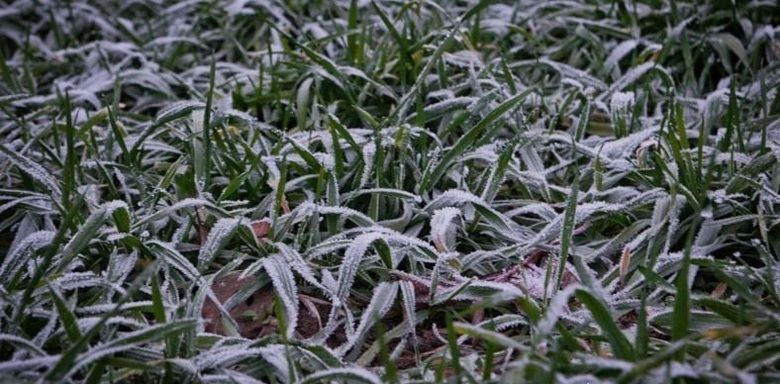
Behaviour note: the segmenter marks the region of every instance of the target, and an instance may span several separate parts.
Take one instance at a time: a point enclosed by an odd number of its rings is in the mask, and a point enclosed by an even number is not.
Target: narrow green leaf
[[[529,88],[505,101],[489,113],[465,134],[459,138],[453,147],[446,153],[438,164],[431,171],[424,174],[419,187],[419,193],[426,193],[436,183],[441,179],[454,160],[461,155],[479,139],[485,139],[481,136],[486,128],[515,107],[529,95],[534,89]]]
[[[576,298],[583,303],[589,311],[607,339],[616,357],[628,361],[634,361],[635,357],[633,348],[627,338],[620,330],[605,304],[598,298],[586,290],[578,289],[575,293]]]
[[[82,335],[77,323],[77,319],[65,302],[58,291],[49,286],[49,291],[52,299],[57,309],[59,319],[62,324],[69,339],[73,342],[77,342]]]

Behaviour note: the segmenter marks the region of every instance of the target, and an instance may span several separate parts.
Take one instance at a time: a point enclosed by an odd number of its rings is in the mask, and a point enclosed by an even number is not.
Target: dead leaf
[[[722,297],[725,292],[727,288],[727,284],[723,282],[720,282],[711,293],[710,296],[715,299],[718,299]]]
[[[251,225],[253,233],[257,242],[265,241],[264,240],[270,229],[270,224],[266,218],[261,220],[252,222]]]
[[[229,315],[236,321],[240,335],[247,338],[255,338],[271,334],[276,332],[276,324],[273,317],[274,291],[269,285],[255,292],[243,302],[228,310]],[[235,294],[254,282],[255,276],[248,276],[242,279],[240,277],[240,272],[233,272],[215,280],[211,287],[217,299],[223,304]],[[205,331],[214,333],[226,335],[222,322],[222,316],[215,303],[210,299],[206,299],[201,314],[205,322]]]
[[[622,286],[625,282],[625,277],[627,276],[629,269],[631,257],[630,249],[627,245],[623,250],[620,259],[619,264],[619,268],[620,282]]]

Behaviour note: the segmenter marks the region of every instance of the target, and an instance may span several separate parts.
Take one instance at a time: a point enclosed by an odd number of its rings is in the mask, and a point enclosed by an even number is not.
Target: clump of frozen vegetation
[[[780,382],[780,16],[775,1],[503,1],[147,1],[51,1],[3,0],[0,15],[0,382],[310,383],[319,382]]]

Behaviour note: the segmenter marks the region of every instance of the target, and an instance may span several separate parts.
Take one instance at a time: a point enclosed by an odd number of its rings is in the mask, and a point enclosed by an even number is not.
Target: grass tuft
[[[425,382],[780,382],[780,64],[780,13],[772,1],[387,1],[85,1],[54,2],[2,0],[0,8],[0,382],[211,382],[216,383]]]

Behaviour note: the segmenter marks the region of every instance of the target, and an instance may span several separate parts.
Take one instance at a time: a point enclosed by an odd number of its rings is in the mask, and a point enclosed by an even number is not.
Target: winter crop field
[[[0,382],[7,383],[723,383],[776,383],[780,381],[780,10],[776,0],[619,1],[333,0],[133,0],[0,0]]]

